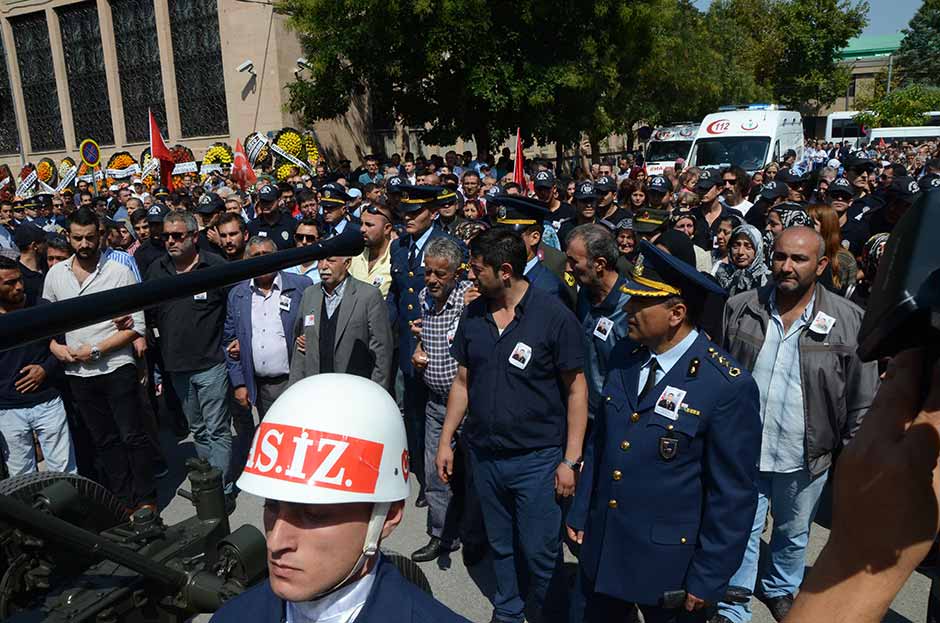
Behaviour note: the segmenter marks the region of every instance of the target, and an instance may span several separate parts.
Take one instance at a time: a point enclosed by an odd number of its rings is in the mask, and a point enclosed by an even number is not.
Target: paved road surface
[[[475,622],[485,623],[490,620],[492,612],[490,603],[485,594],[493,585],[488,558],[469,571],[464,565],[458,551],[446,559],[421,565],[430,582],[435,597],[455,611]],[[183,459],[194,454],[189,440],[177,444],[177,455],[169,458],[173,469],[168,477],[160,481],[160,500],[164,521],[171,524],[193,515],[191,504],[174,492],[184,481],[182,470]],[[884,621],[891,623],[913,622],[920,623],[925,620],[929,583],[923,576],[915,575],[907,583],[896,599]],[[414,490],[406,508],[404,522],[383,546],[407,555],[427,543],[426,526],[426,509],[418,509],[413,505],[415,494]],[[243,493],[239,496],[237,508],[231,517],[232,529],[249,522],[261,529],[262,503],[259,498]],[[827,540],[828,530],[817,525],[812,530],[807,564],[812,564]],[[773,623],[773,619],[763,605],[755,600],[753,622],[758,623]],[[164,448],[177,442],[167,435],[164,439]],[[207,621],[209,616],[200,616],[196,621]],[[565,558],[573,562],[570,552]]]

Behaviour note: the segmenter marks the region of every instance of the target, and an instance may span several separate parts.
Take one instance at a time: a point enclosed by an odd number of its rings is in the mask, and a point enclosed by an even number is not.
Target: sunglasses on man
[[[159,235],[161,239],[166,242],[172,239],[176,241],[181,241],[185,239],[194,232],[163,232]]]

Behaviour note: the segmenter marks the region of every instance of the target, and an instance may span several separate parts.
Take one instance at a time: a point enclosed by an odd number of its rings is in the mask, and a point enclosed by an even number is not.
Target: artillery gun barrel
[[[98,535],[75,526],[64,520],[37,509],[13,497],[0,494],[0,518],[24,530],[45,540],[54,541],[74,551],[79,555],[106,559],[131,569],[146,578],[172,588],[179,589],[186,585],[189,579],[187,573],[169,567]]]
[[[364,244],[358,229],[349,227],[341,234],[310,246],[290,249],[271,254],[123,287],[0,315],[0,352],[29,342],[51,337],[110,318],[114,318],[170,300],[186,297],[300,264],[333,256],[352,256],[362,252]]]

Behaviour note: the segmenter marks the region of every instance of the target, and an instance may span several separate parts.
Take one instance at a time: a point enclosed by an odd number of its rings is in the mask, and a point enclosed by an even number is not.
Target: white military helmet
[[[369,502],[392,502],[407,499],[409,491],[408,453],[404,424],[396,403],[385,389],[368,379],[348,374],[318,374],[295,383],[274,402],[257,429],[246,466],[237,483],[240,489],[260,497],[288,502],[318,504]]]
[[[242,490],[262,498],[305,504],[332,504],[372,502],[373,507],[361,554],[356,564],[343,579],[321,596],[340,588],[361,569],[367,560],[377,554],[383,528],[392,503],[407,499],[409,492],[409,458],[404,424],[398,407],[386,390],[369,379],[347,374],[318,374],[295,383],[274,402],[257,429],[246,466],[236,485]]]

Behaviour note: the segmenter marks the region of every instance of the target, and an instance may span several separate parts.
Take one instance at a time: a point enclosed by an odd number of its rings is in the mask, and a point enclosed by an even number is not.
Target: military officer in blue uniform
[[[390,257],[391,265],[391,281],[387,301],[392,326],[397,328],[398,338],[398,360],[404,383],[404,415],[411,459],[411,471],[417,478],[420,488],[417,502],[420,507],[426,505],[423,495],[424,485],[424,429],[427,392],[425,383],[412,366],[411,359],[416,346],[416,337],[412,331],[412,325],[422,316],[417,295],[424,287],[424,250],[432,239],[449,235],[434,225],[433,219],[438,198],[447,190],[441,186],[398,184],[397,189],[401,196],[398,209],[405,227],[404,234],[391,243]]]
[[[549,215],[548,204],[537,199],[518,195],[499,194],[491,198],[488,203],[496,208],[495,221],[496,226],[510,228],[521,235],[526,246],[527,261],[524,273],[525,278],[532,286],[557,296],[570,307],[569,300],[563,293],[564,286],[555,274],[550,271],[542,262],[538,252],[542,238],[544,220]]]
[[[758,388],[751,375],[695,328],[707,292],[718,287],[685,263],[643,240],[636,268],[621,290],[632,296],[627,304],[630,340],[622,340],[612,352],[601,408],[588,441],[574,503],[567,519],[569,537],[581,543],[579,581],[573,598],[572,620],[624,621],[636,604],[648,623],[706,620],[704,606],[721,600],[743,556],[756,507],[757,469],[761,440]],[[664,595],[676,591],[686,591],[685,601],[680,608],[665,608]]]

